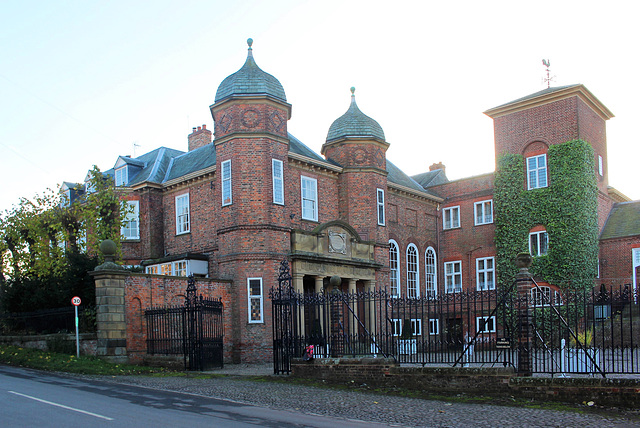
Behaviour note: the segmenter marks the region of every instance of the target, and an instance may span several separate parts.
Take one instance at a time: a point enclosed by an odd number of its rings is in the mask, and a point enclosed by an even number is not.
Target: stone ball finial
[[[117,250],[117,245],[113,240],[107,239],[100,243],[99,248],[100,251],[103,255],[105,260],[103,264],[96,267],[95,270],[98,271],[107,271],[122,270],[123,268],[115,263],[115,261]]]
[[[337,275],[334,275],[330,277],[329,283],[332,287],[336,288],[340,286],[342,282],[342,281],[341,277]]]
[[[532,262],[532,257],[529,253],[525,252],[522,252],[517,255],[515,260],[516,266],[520,269],[526,268],[527,269],[529,268]]]
[[[113,240],[107,239],[100,243],[99,248],[100,252],[106,257],[104,258],[111,256],[111,257],[115,256],[115,255],[117,251],[117,246],[116,244]]]
[[[252,38],[248,38],[247,40],[247,44],[248,44],[250,50],[252,48],[253,40]]]

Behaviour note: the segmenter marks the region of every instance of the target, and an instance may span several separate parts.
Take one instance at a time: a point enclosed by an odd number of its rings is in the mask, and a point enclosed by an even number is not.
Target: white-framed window
[[[546,286],[539,286],[531,289],[530,293],[531,297],[531,305],[540,307],[541,306],[549,306],[551,302],[552,306],[558,306],[563,304],[562,297],[561,293]]]
[[[429,319],[429,335],[437,335],[440,333],[439,330],[439,319]]]
[[[546,255],[548,251],[548,235],[546,231],[540,231],[536,232],[529,233],[529,248],[531,256],[539,256]]]
[[[476,318],[476,326],[477,332],[482,334],[485,333],[496,333],[496,321],[495,316],[489,317],[485,317],[481,316]]]
[[[127,212],[125,216],[125,221],[121,228],[121,234],[125,240],[140,239],[139,228],[139,201],[126,201],[127,207]]]
[[[390,293],[392,297],[400,297],[400,278],[399,261],[399,257],[398,244],[393,240],[389,240],[389,252],[390,274]]]
[[[221,182],[222,206],[232,205],[232,179],[231,160],[228,160],[221,163]]]
[[[164,263],[160,265],[160,275],[172,275],[172,264],[170,263]]]
[[[402,334],[402,327],[403,321],[404,320],[395,318],[390,320],[391,326],[391,332],[393,336],[401,336]]]
[[[429,298],[435,298],[437,295],[437,259],[435,249],[429,246],[425,252],[425,282],[426,296]]]
[[[604,171],[603,158],[601,155],[598,155],[598,172],[600,176],[602,176],[604,175]]]
[[[541,155],[534,156],[526,158],[527,171],[528,189],[544,188],[548,186],[547,177],[547,168],[546,153]]]
[[[145,269],[145,273],[149,274],[153,274],[158,275],[159,273],[159,265],[153,265],[151,266],[147,266]]]
[[[445,292],[449,293],[462,292],[462,271],[461,267],[462,265],[461,261],[445,262],[444,264],[445,276]]]
[[[128,169],[127,165],[124,166],[115,170],[115,186],[126,186],[128,182]]]
[[[419,268],[418,261],[419,259],[417,247],[413,244],[409,244],[407,248],[406,259],[407,257],[407,297],[412,298],[416,298],[420,296],[419,281]]]
[[[187,262],[185,261],[177,261],[173,263],[173,275],[176,276],[181,276],[186,277],[187,275]]]
[[[481,225],[493,223],[493,204],[492,200],[487,200],[474,203],[475,221],[475,225]]]
[[[301,190],[302,212],[302,219],[316,221],[318,220],[317,182],[317,180],[306,176],[301,176]]]
[[[460,228],[460,209],[459,205],[454,207],[443,208],[443,228],[445,229]]]
[[[385,225],[385,211],[384,190],[379,188],[377,190],[377,219],[378,225],[383,226]]]
[[[272,159],[272,172],[273,194],[273,203],[275,204],[284,205],[284,191],[283,168],[283,162],[280,160]]]
[[[477,289],[478,291],[493,290],[495,289],[495,268],[494,257],[489,257],[485,258],[480,258],[476,259],[476,277]]]
[[[422,334],[422,319],[410,319],[412,335],[415,336],[421,336]]]
[[[263,293],[262,278],[247,278],[248,298],[248,323],[263,323]]]
[[[189,193],[181,195],[175,197],[176,223],[176,234],[181,234],[190,232],[190,214],[189,197]]]

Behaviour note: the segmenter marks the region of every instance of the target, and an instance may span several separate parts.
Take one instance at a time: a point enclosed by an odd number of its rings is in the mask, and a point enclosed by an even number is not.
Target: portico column
[[[349,305],[352,313],[348,313],[349,319],[349,329],[350,341],[354,343],[357,336],[357,331],[358,324],[356,318],[358,315],[358,307],[356,295],[356,278],[348,278],[348,285]]]
[[[298,300],[299,303],[296,309],[298,312],[298,326],[299,335],[306,338],[307,334],[304,305],[304,283],[303,279],[305,274],[298,273],[294,273],[292,276],[293,287],[296,293],[298,293],[300,298]]]
[[[325,327],[325,306],[315,305],[318,311],[316,315],[318,318],[320,324],[320,328],[323,335],[326,335],[327,330]],[[321,295],[323,288],[323,282],[324,276],[315,276],[314,290],[317,295]]]
[[[378,343],[377,343],[379,336],[376,335],[377,331],[376,332],[377,328],[375,324],[376,316],[375,317],[376,306],[376,302],[374,296],[376,280],[374,279],[365,282],[365,288],[368,295],[368,303],[367,314],[365,314],[365,325],[372,337],[375,342],[375,344],[372,343],[371,349],[372,353],[376,354],[379,353]]]

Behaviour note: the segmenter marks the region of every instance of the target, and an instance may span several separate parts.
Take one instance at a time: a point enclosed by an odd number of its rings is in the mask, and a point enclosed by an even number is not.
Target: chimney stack
[[[441,162],[440,162],[432,164],[429,168],[429,171],[442,170],[444,173],[445,171],[445,165]]]
[[[212,132],[206,128],[206,124],[201,125],[203,126],[193,127],[192,132],[188,137],[188,152],[204,146],[212,142]]]

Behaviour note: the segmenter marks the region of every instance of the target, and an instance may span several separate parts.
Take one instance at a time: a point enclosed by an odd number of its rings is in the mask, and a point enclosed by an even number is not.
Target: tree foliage
[[[97,247],[100,241],[110,238],[120,246],[120,228],[126,214],[126,204],[121,202],[111,179],[94,166],[88,188],[93,190],[82,194],[76,201],[70,201],[67,196],[49,189],[30,200],[23,197],[17,205],[0,216],[0,303],[4,310],[21,311],[63,306],[69,304],[69,299],[78,293],[88,305],[95,301],[93,282],[87,274],[99,263]]]
[[[499,159],[494,193],[497,255],[496,265],[499,282],[505,284],[512,282],[517,270],[512,261],[519,252],[528,252],[528,233],[534,227],[540,225],[545,226],[549,239],[548,255],[535,257],[530,270],[535,275],[563,289],[584,289],[592,286],[597,270],[598,244],[597,209],[597,187],[595,175],[593,150],[589,144],[581,140],[574,140],[566,143],[550,146],[548,152],[549,187],[525,190],[526,182],[524,158],[520,155],[506,154]]]

